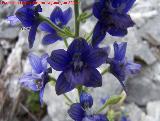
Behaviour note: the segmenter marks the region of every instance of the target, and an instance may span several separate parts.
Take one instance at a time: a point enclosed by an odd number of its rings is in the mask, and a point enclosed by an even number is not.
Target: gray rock
[[[52,121],[50,117],[49,116],[45,116],[41,121]]]
[[[154,18],[148,21],[148,23],[144,25],[145,26],[140,29],[140,30],[142,34],[142,38],[143,37],[148,40],[148,41],[154,45],[160,45],[160,27],[159,29],[160,23],[160,16],[159,15]]]
[[[160,98],[160,87],[159,89],[160,83],[160,63],[158,62],[154,64],[150,67],[147,67],[143,69],[141,75],[138,76],[133,79],[128,80],[127,82],[128,94],[127,101],[132,102],[134,102],[138,104],[139,105],[145,105],[149,102],[153,100],[159,100]]]
[[[7,28],[1,29],[0,32],[0,38],[3,39],[11,39],[12,40],[16,38],[17,36],[18,38],[19,30],[21,30],[17,27],[9,27]]]
[[[145,114],[138,106],[133,103],[131,104],[126,105],[125,110],[128,115],[129,115],[129,119],[132,121],[144,121],[142,120],[145,115]]]
[[[0,18],[6,19],[7,17],[13,15],[15,9],[15,5],[11,4],[1,4],[0,7],[1,8],[0,11]],[[7,2],[6,0],[5,2]]]
[[[160,101],[155,101],[153,102],[149,102],[147,105],[147,114],[155,119],[153,120],[155,121],[160,121]]]

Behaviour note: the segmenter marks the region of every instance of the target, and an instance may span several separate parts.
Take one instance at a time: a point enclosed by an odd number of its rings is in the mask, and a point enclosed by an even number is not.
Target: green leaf
[[[109,121],[114,121],[115,117],[115,113],[114,110],[109,110],[108,113],[107,117]]]
[[[108,105],[112,105],[116,104],[122,99],[122,95],[117,95],[119,96],[113,96],[108,99],[105,104]]]
[[[79,22],[83,22],[82,23],[86,22],[86,19],[90,17],[92,14],[85,12],[81,14],[80,14],[78,18],[77,18]]]
[[[119,95],[117,96],[113,96],[109,98],[106,102],[97,112],[98,113],[99,113],[104,110],[107,106],[117,104],[123,97],[123,95]]]

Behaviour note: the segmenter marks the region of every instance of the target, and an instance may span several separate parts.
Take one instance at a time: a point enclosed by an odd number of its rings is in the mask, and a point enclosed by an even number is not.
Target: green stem
[[[101,112],[105,109],[107,108],[105,107],[109,106],[104,104],[96,113],[97,114],[99,114]]]
[[[103,75],[109,71],[109,68],[104,69],[101,73],[101,75]]]
[[[66,39],[64,39],[65,46],[68,48],[69,47],[68,43]]]
[[[89,44],[91,41],[91,39],[90,39],[93,33],[93,31],[91,31],[86,39],[86,40]]]
[[[66,99],[72,104],[73,104],[72,100],[65,94],[63,94]]]
[[[74,8],[75,16],[75,36],[78,37],[79,35],[79,27],[80,29],[79,25],[80,27],[80,22],[78,21],[79,13],[79,4],[74,4]],[[80,1],[78,0],[74,0],[75,3],[78,3]]]

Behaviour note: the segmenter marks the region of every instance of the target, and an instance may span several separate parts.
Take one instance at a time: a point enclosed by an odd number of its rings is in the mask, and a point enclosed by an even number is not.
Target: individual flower
[[[134,0],[100,0],[100,1],[95,3],[93,7],[93,12],[94,16],[98,19],[98,21],[95,27],[93,32],[92,43],[93,46],[97,46],[104,38],[107,31],[110,35],[115,36],[119,36],[121,37],[127,34],[127,29],[128,27],[132,27],[134,24],[134,23],[131,18],[127,13],[130,9],[134,3],[136,1]]]
[[[93,104],[91,106],[90,103],[93,102],[93,99],[91,95],[85,92],[82,92],[84,93],[80,95],[83,96],[83,99],[80,99],[80,103],[76,103],[72,104],[69,110],[68,111],[69,116],[75,121],[108,121],[107,117],[105,115],[101,114],[95,114],[91,113],[90,108],[91,108]],[[84,103],[85,101],[85,105],[88,104],[87,108],[86,106],[84,108]],[[86,96],[88,97],[85,97]]]
[[[56,6],[52,12],[49,19],[56,25],[60,28],[62,28],[68,23],[72,16],[72,9],[70,7],[64,11],[62,11],[62,9],[60,7]],[[51,44],[57,41],[58,40],[62,40],[62,38],[57,34],[56,30],[47,23],[46,22],[42,22],[44,23],[41,23],[39,28],[43,31],[47,32],[48,34],[42,39],[42,43],[45,45]]]
[[[70,45],[67,51],[60,49],[52,51],[51,55],[47,60],[51,67],[56,70],[58,71],[62,71],[62,72],[59,76],[56,83],[56,93],[59,95],[70,91],[80,85],[83,85],[87,87],[98,87],[102,86],[102,77],[98,70],[96,68],[100,66],[100,65],[104,63],[108,56],[108,53],[109,47],[101,48],[93,48],[90,46],[88,44],[83,38],[79,38],[74,40],[73,41]]]
[[[123,42],[119,44],[116,41],[114,44],[114,58],[106,60],[108,61],[106,62],[110,64],[110,71],[120,82],[124,89],[125,89],[124,82],[127,78],[129,76],[136,74],[140,71],[141,67],[141,65],[139,64],[137,64],[131,61],[127,61],[126,56],[125,58],[127,43],[125,42]]]
[[[51,71],[51,69],[48,69],[47,66],[47,60],[48,54],[45,54],[40,57],[37,56],[31,53],[30,53],[28,57],[29,57],[29,60],[32,67],[32,71],[23,75],[20,79],[20,84],[24,87],[25,87],[34,91],[40,91],[40,101],[42,105],[43,103],[43,97],[44,89],[46,84],[49,80],[48,72],[49,74]]]
[[[22,7],[16,11],[16,16],[21,22],[24,27],[31,27],[28,38],[29,43],[29,47],[32,48],[33,46],[33,45],[35,38],[37,29],[41,21],[40,21],[38,17],[40,11],[41,13],[42,11],[42,9],[40,5],[35,6],[29,5],[25,6]]]

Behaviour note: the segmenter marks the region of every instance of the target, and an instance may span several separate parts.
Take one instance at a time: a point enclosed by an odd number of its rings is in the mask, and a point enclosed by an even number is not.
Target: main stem
[[[75,37],[78,37],[79,36],[79,32],[80,22],[78,20],[79,15],[79,3],[78,2],[80,1],[78,0],[74,0],[75,3],[78,3],[78,4],[75,4],[74,5],[75,19]]]

